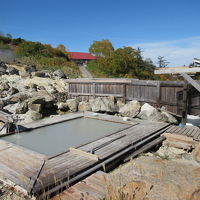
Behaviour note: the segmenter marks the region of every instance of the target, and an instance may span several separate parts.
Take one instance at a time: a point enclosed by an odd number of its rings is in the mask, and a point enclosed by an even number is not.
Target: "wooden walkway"
[[[152,122],[139,123],[133,122],[125,122],[118,117],[110,116],[101,114],[97,117],[95,117],[90,114],[85,114],[84,117],[91,117],[102,120],[114,121],[120,123],[128,123],[130,127],[99,139],[88,144],[85,144],[75,148],[75,151],[66,151],[59,155],[52,157],[48,157],[13,144],[0,140],[0,174],[3,179],[7,179],[20,186],[27,191],[28,194],[32,194],[37,197],[44,198],[50,197],[52,195],[57,193],[61,190],[83,179],[93,173],[101,169],[107,170],[111,167],[113,163],[119,162],[128,156],[133,154],[133,152],[143,152],[143,146],[156,139],[169,128],[169,124]],[[49,118],[45,123],[44,119],[38,126],[49,125]],[[67,119],[82,117],[78,114],[71,117],[67,116]],[[64,116],[62,116],[60,120],[64,121]],[[32,126],[36,128],[36,124],[32,124]],[[29,124],[28,128],[31,128],[31,123]],[[158,140],[158,144],[162,140]],[[98,159],[94,159],[95,156]],[[138,150],[142,149],[142,151]]]
[[[188,126],[180,127],[172,125],[165,131],[168,133],[177,134],[184,135],[190,137],[192,137],[194,140],[199,141],[200,141],[200,129],[198,127],[192,126]]]

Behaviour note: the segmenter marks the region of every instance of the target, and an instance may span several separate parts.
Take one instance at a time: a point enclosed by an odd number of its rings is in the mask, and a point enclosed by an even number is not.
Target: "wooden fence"
[[[68,87],[70,98],[77,98],[80,100],[88,100],[91,98],[109,96],[114,96],[118,99],[122,100],[125,102],[133,100],[137,100],[142,103],[149,103],[154,106],[158,107],[165,106],[168,111],[178,114],[181,114],[182,106],[182,102],[180,105],[180,94],[184,86],[184,82],[178,81],[152,81],[148,80],[126,79],[69,79],[67,80],[69,88]],[[200,106],[200,102],[197,102],[199,98],[195,97],[197,100],[192,99],[190,102],[194,101],[195,106]],[[193,114],[192,104],[190,104],[189,114]],[[197,112],[194,113],[197,114]]]

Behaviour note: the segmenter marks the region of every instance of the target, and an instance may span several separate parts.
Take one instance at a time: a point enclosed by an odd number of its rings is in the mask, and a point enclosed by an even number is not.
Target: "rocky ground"
[[[194,200],[200,200],[200,144],[197,143],[193,150],[189,152],[186,150],[172,146],[171,147],[164,143],[158,150],[152,153],[147,153],[140,156],[121,166],[112,172],[110,173],[112,182],[108,182],[108,189],[109,193],[106,199],[118,200],[122,199],[127,200]]]

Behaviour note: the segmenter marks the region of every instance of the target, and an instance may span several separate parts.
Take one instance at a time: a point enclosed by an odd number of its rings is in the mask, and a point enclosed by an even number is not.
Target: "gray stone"
[[[40,113],[42,110],[42,105],[40,104],[29,104],[28,108],[33,111]]]
[[[58,105],[57,105],[59,110],[63,112],[65,112],[69,110],[68,104],[66,103],[58,103]]]
[[[144,120],[159,121],[161,121],[162,117],[160,112],[155,108],[149,104],[147,103],[145,103],[141,108],[141,110],[138,116],[139,117]]]
[[[20,103],[18,102],[14,104],[10,104],[3,107],[3,109],[11,113],[15,114],[16,112],[16,110]]]
[[[24,102],[19,103],[17,107],[16,108],[16,114],[25,114],[28,110],[28,104],[25,100]]]
[[[19,91],[17,88],[11,87],[8,92],[7,94],[9,95],[13,95],[18,93]]]
[[[7,67],[5,63],[0,61],[0,75],[2,75],[6,74]]]
[[[92,111],[92,109],[89,102],[83,101],[79,103],[78,107],[78,111],[84,112],[87,111]]]
[[[177,119],[175,117],[168,113],[164,111],[161,111],[162,122],[163,121],[168,123],[177,124],[178,123]]]
[[[129,117],[132,118],[137,116],[139,112],[141,107],[139,102],[135,100],[129,102],[119,109],[119,113],[123,116],[125,117]]]
[[[8,74],[11,75],[19,75],[19,72],[16,68],[12,67],[8,67],[7,70]]]
[[[49,77],[49,72],[47,71],[43,70],[41,71],[37,71],[31,74],[37,77],[39,77],[44,78]]]
[[[90,99],[89,102],[91,106],[93,112],[101,112],[114,113],[118,112],[118,108],[116,104],[116,100],[114,96],[109,96],[111,97],[99,97],[94,99]]]
[[[35,121],[36,120],[42,119],[43,116],[41,116],[43,115],[35,111],[29,110],[26,114],[27,117]]]
[[[24,65],[24,68],[25,72],[30,73],[31,73],[36,71],[36,66],[34,65]]]
[[[76,99],[70,99],[66,101],[67,105],[68,106],[70,111],[72,112],[76,112],[78,108],[78,103]]]
[[[59,69],[53,72],[53,76],[55,76],[61,78],[66,78],[66,76],[62,70]]]
[[[29,98],[29,96],[27,94],[23,93],[18,93],[13,95],[7,99],[8,104],[13,104],[24,101],[25,100]]]

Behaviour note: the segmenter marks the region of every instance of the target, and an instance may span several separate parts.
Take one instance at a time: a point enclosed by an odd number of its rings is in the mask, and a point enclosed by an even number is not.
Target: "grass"
[[[81,75],[78,66],[74,63],[68,61],[64,58],[56,57],[52,58],[48,57],[21,57],[17,59],[22,63],[27,64],[36,65],[36,69],[39,70],[43,70],[56,71],[54,70],[60,69],[64,72],[67,77],[72,78],[76,78],[81,77]]]

